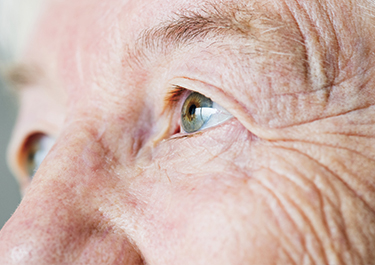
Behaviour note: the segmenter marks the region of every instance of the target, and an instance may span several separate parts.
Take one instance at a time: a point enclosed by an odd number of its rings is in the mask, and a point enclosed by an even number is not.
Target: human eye
[[[209,98],[197,92],[191,92],[184,101],[182,105],[180,118],[181,120],[181,132],[188,133],[192,133],[196,132],[216,126],[228,120],[233,117],[227,110]]]
[[[45,134],[38,133],[34,134],[28,138],[24,146],[23,157],[24,157],[23,162],[23,166],[25,171],[31,179],[38,169],[44,159],[52,147],[55,141],[53,138]]]

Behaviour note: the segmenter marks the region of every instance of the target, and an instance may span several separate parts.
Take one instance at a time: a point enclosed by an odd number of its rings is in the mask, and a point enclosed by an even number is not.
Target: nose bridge
[[[90,246],[101,244],[100,249],[110,248],[107,253],[112,253],[112,259],[129,259],[129,255],[133,257],[137,255],[133,248],[126,239],[126,236],[113,232],[109,221],[107,222],[100,210],[103,196],[111,191],[109,187],[114,187],[116,179],[108,177],[111,166],[108,157],[110,152],[103,144],[98,134],[89,132],[80,125],[60,137],[38,171],[22,202],[12,217],[0,232],[0,264],[73,264],[84,256],[85,264],[91,264],[91,261],[99,252],[96,250],[91,253]],[[128,257],[122,257],[126,252]]]

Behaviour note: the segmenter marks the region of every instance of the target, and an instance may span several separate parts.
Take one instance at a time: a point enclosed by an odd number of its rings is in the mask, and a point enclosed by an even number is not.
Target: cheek
[[[227,257],[235,256],[236,250],[240,249],[240,243],[237,239],[238,230],[245,231],[244,221],[248,220],[248,211],[244,213],[242,209],[252,201],[251,194],[243,192],[246,188],[246,181],[234,180],[231,174],[223,173],[219,175],[215,173],[190,175],[179,175],[179,178],[186,178],[186,181],[176,181],[173,174],[168,175],[155,171],[160,177],[160,182],[154,184],[152,193],[148,196],[147,205],[140,222],[151,241],[147,243],[144,251],[156,257],[163,257],[162,253],[169,252],[174,253],[168,263],[180,265],[181,261],[177,261],[178,257],[210,257],[220,250],[225,250]]]
[[[256,265],[261,261],[268,265],[279,255],[275,251],[280,248],[282,241],[277,237],[282,237],[281,227],[287,228],[293,240],[299,240],[299,235],[288,229],[293,225],[288,220],[288,216],[268,191],[253,179],[251,170],[246,175],[239,167],[235,171],[233,166],[216,173],[211,167],[211,173],[180,174],[176,169],[181,168],[177,163],[174,175],[170,169],[167,176],[162,168],[148,173],[159,176],[159,180],[151,184],[145,180],[142,186],[152,186],[152,192],[148,194],[146,201],[147,205],[138,223],[147,242],[141,238],[136,238],[141,242],[140,249],[146,257],[164,257],[160,264],[186,264],[182,257],[190,260],[191,264],[198,264],[204,260],[209,264],[247,264],[252,260]],[[217,168],[224,162],[217,161]],[[168,256],[164,253],[173,253]]]
[[[233,137],[228,137],[226,141],[220,141],[213,129],[208,135],[201,135],[188,139],[173,140],[158,149],[151,166],[141,174],[131,186],[131,193],[139,195],[138,201],[144,202],[144,208],[138,224],[150,240],[147,242],[143,241],[145,247],[141,250],[155,257],[165,257],[164,253],[175,253],[162,262],[173,264],[183,264],[183,261],[178,261],[178,257],[201,258],[211,258],[224,255],[217,255],[218,252],[225,250],[224,257],[236,257],[239,249],[246,246],[241,244],[245,241],[244,232],[248,226],[249,214],[249,206],[253,201],[252,194],[248,192],[248,182],[250,178],[250,172],[242,169],[236,162],[251,159],[245,151],[238,153],[241,148],[233,141]],[[224,125],[222,133],[236,133],[241,140],[245,138],[250,145],[248,131]],[[212,143],[218,141],[220,145]],[[220,132],[220,137],[224,136]],[[226,264],[230,264],[229,259]]]

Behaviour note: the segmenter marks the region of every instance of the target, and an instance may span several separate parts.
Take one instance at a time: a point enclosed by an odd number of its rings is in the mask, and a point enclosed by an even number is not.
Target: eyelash
[[[187,97],[192,91],[189,90],[183,87],[176,85],[174,85],[170,90],[165,99],[164,108],[165,109],[167,108],[175,110],[178,106],[176,105],[181,105],[182,103],[182,99]]]
[[[174,117],[174,122],[176,119],[179,121],[181,105],[183,104],[183,101],[192,91],[178,85],[173,85],[165,98],[164,106],[164,110],[168,110],[172,112]],[[176,137],[176,136],[173,135],[177,135],[181,133],[180,123],[175,123],[177,124],[172,125],[177,127],[173,127],[173,131],[171,131],[171,135],[175,138],[183,138],[188,137],[193,135],[191,134],[186,134],[180,135]]]
[[[174,85],[171,89],[166,98],[166,103],[168,104],[175,103],[180,101],[182,95],[187,91],[189,91],[185,88],[177,85]]]

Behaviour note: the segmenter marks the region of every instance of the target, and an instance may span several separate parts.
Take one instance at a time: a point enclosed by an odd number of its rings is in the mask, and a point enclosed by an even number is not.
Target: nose
[[[112,177],[109,169],[108,149],[95,137],[77,130],[59,138],[55,146],[42,164],[19,207],[0,232],[0,264],[4,265],[11,264],[39,264],[143,264],[141,256],[129,239],[125,231],[119,230],[103,212],[107,198],[112,198],[113,190],[116,185],[116,179]]]

